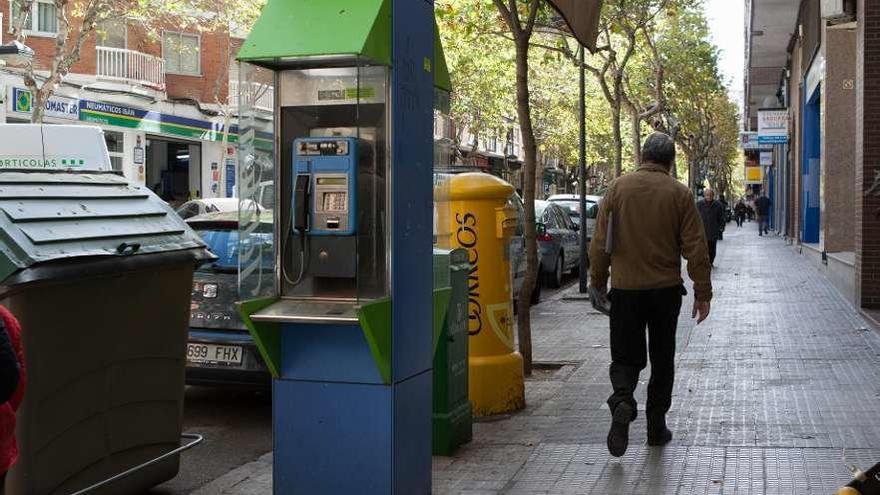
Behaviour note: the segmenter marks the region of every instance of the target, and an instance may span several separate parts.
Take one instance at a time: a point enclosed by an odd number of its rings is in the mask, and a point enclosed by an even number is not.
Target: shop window
[[[200,75],[200,40],[199,36],[167,31],[163,33],[163,57],[165,61],[165,69],[166,73],[186,75]]]
[[[44,0],[38,0],[29,2],[20,0],[12,0],[10,3],[10,26],[13,26],[20,21],[23,14],[26,16],[22,25],[22,29],[31,34],[52,36],[56,35],[58,30],[57,21],[57,9],[54,1]],[[27,12],[22,13],[21,8],[27,9]]]
[[[113,170],[116,171],[122,171],[123,166],[124,148],[124,137],[123,133],[119,132],[104,130],[104,136]]]

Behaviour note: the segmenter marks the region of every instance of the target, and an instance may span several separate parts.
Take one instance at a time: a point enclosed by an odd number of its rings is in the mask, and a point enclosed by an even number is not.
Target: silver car
[[[548,197],[548,201],[561,205],[568,213],[575,225],[580,225],[580,196],[576,194],[559,194]],[[586,195],[586,236],[588,243],[587,249],[589,249],[589,241],[591,241],[595,228],[595,223],[598,212],[598,205],[601,199],[601,196]]]
[[[563,275],[568,272],[576,273],[579,267],[580,255],[580,241],[577,225],[573,223],[569,213],[558,204],[550,201],[535,201],[535,216],[538,223],[538,244],[540,259],[541,273],[547,285],[554,288],[561,287],[563,280]]]

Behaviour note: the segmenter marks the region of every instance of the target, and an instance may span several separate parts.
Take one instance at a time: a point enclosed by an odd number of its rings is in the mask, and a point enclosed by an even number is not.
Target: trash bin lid
[[[144,186],[131,183],[123,177],[110,173],[81,173],[66,171],[5,171],[0,173],[0,282],[17,271],[40,263],[76,257],[136,255],[205,248],[204,243],[166,203]]]

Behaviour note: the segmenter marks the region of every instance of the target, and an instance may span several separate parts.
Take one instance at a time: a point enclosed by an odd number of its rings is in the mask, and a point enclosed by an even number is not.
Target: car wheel
[[[557,258],[555,268],[553,272],[549,274],[548,282],[551,288],[558,288],[562,286],[563,273],[564,259],[564,255],[560,252]]]

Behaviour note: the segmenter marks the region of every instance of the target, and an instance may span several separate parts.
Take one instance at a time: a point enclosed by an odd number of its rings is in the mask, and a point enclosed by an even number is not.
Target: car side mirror
[[[594,219],[598,218],[598,205],[593,205],[588,209],[587,214],[587,218]]]

